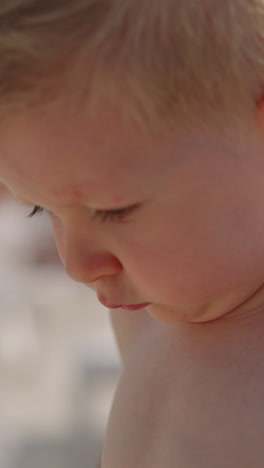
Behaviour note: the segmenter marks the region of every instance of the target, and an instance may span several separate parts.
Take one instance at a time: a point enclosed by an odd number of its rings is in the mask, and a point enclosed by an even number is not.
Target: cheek
[[[205,230],[202,236],[194,236],[191,232],[180,237],[178,232],[171,232],[170,237],[166,235],[154,238],[145,245],[139,244],[132,246],[131,251],[130,262],[126,264],[130,270],[130,274],[138,289],[150,301],[167,304],[179,304],[202,303],[212,300],[235,288],[240,287],[245,284],[253,273],[254,265],[248,243],[241,248],[242,239],[225,235],[219,235]]]

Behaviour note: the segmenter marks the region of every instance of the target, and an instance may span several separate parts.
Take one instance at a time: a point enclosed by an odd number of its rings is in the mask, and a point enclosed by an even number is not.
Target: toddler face
[[[185,131],[175,128],[166,135],[147,135],[123,121],[116,110],[106,105],[93,123],[89,120],[82,109],[69,113],[66,106],[55,112],[36,110],[34,114],[18,113],[11,115],[0,124],[0,178],[20,201],[31,206],[37,205],[49,211],[60,256],[67,272],[74,279],[96,290],[99,300],[108,307],[151,303],[145,308],[154,317],[165,322],[188,321],[200,322],[213,319],[229,312],[261,285],[264,253],[263,245],[264,225],[263,204],[257,200],[264,200],[263,161],[257,146],[242,136],[228,141],[213,134],[191,130]]]

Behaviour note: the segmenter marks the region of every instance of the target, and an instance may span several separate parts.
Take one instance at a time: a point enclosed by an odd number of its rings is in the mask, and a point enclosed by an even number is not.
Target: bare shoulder
[[[154,321],[154,326],[149,325],[147,316],[147,322],[138,327],[143,331],[130,343],[133,348],[132,358],[128,360],[118,386],[109,420],[103,453],[102,468],[164,468],[173,468],[177,466],[184,468],[222,468],[227,465],[233,468],[263,468],[264,451],[263,444],[264,418],[263,396],[264,380],[264,343],[263,336],[264,320],[237,322],[223,322],[223,326],[216,324],[187,326],[180,324],[176,326],[161,326]]]
[[[146,311],[147,310],[143,309],[134,312],[130,312],[120,308],[121,309],[110,310],[110,317],[112,326],[123,363],[125,363],[127,360],[137,342],[141,338],[142,334],[146,332],[153,322],[153,320]]]

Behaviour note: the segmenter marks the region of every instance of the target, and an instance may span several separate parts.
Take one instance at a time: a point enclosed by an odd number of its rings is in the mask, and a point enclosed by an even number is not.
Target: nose
[[[94,283],[100,279],[117,275],[122,269],[122,267],[118,259],[112,254],[105,252],[97,252],[89,253],[74,250],[76,251],[67,251],[63,262],[67,273],[71,278],[78,282],[86,284],[90,283]]]
[[[60,229],[59,233],[57,228],[55,234],[58,250],[67,274],[76,281],[84,284],[93,283],[103,278],[117,275],[122,269],[122,265],[116,256],[107,249],[101,247],[99,241],[87,235],[81,236],[75,233]]]

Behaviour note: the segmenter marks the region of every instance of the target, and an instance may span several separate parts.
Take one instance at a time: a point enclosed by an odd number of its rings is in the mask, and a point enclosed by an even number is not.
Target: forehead
[[[0,122],[0,179],[23,199],[44,206],[55,203],[71,204],[83,201],[92,205],[112,208],[110,204],[135,202],[135,197],[139,200],[142,195],[146,196],[146,186],[157,191],[163,175],[172,179],[174,174],[181,167],[188,166],[188,173],[193,164],[192,172],[202,171],[201,158],[208,157],[212,163],[213,154],[219,159],[217,152],[228,154],[223,139],[189,129],[171,129],[165,134],[148,134],[123,120],[117,109],[105,104],[92,121],[82,108],[76,109],[61,108],[53,111],[40,109],[30,112],[17,112]]]
[[[98,119],[92,121],[82,112],[62,110],[52,113],[41,110],[29,114],[23,113],[12,115],[0,123],[0,178],[22,195],[39,193],[40,197],[49,194],[53,201],[60,198],[79,201],[94,194],[111,192],[115,202],[122,198],[133,188],[139,190],[146,178],[146,173],[150,177],[155,174],[155,166],[158,167],[158,161],[155,157],[156,146],[152,137],[148,137],[138,130],[128,127],[115,111],[107,109]]]

